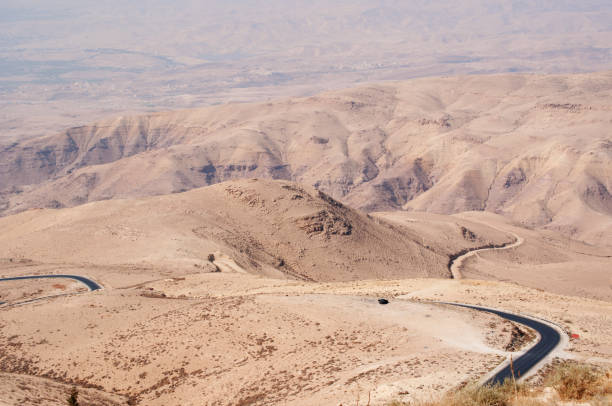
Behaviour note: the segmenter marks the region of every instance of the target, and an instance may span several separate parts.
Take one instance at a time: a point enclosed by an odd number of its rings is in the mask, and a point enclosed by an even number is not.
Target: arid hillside
[[[367,211],[405,209],[447,214],[470,210],[498,212],[525,226],[549,228],[591,243],[609,245],[612,240],[612,139],[609,129],[612,122],[612,72],[563,76],[507,75],[426,79],[356,88],[313,97],[256,104],[235,104],[192,110],[123,117],[65,131],[59,134],[0,146],[0,209],[4,215],[35,207],[70,207],[91,201],[174,193],[233,179],[258,177],[290,180],[314,186],[342,202]]]
[[[390,279],[404,277],[451,277],[447,269],[448,255],[421,244],[421,239],[409,229],[376,220],[342,205],[321,192],[305,189],[293,183],[280,181],[242,180],[224,183],[179,194],[141,199],[103,201],[63,210],[33,210],[0,219],[0,257],[9,263],[37,263],[52,264],[170,268],[173,274],[214,271],[216,267],[224,267],[226,271],[248,272],[268,276],[303,280],[334,281],[365,279]],[[507,237],[493,232],[492,237],[502,241]],[[214,255],[214,264],[208,257]]]
[[[32,209],[0,218],[0,277],[59,274],[85,276],[103,287],[90,293],[82,285],[66,278],[2,281],[0,290],[0,326],[0,405],[63,405],[73,387],[78,388],[82,405],[217,405],[356,404],[359,399],[383,406],[395,399],[411,402],[436,396],[455,386],[484,378],[512,352],[531,343],[534,336],[517,325],[496,316],[431,302],[454,301],[497,307],[548,318],[579,337],[557,356],[608,365],[612,348],[610,326],[609,251],[564,238],[555,231],[522,229],[498,214],[478,212],[446,215],[400,211],[366,214],[346,206],[314,188],[282,180],[241,179],[169,195],[99,201],[68,208]],[[463,262],[462,275],[486,280],[450,279],[449,259],[472,248],[490,247]],[[382,307],[377,298],[389,299]]]
[[[225,182],[181,193],[153,197],[106,200],[63,209],[33,209],[0,219],[0,275],[14,276],[43,273],[86,273],[105,285],[136,286],[147,281],[213,272],[248,274],[280,279],[315,281],[387,280],[397,278],[451,278],[450,261],[471,249],[491,249],[462,260],[456,277],[507,281],[560,294],[610,300],[612,296],[609,281],[612,250],[570,240],[555,231],[525,229],[497,214],[476,212],[448,215],[400,211],[365,214],[342,204],[316,189],[281,180],[245,179]],[[19,299],[8,288],[5,293],[0,292],[0,302]],[[38,289],[32,284],[34,297]]]

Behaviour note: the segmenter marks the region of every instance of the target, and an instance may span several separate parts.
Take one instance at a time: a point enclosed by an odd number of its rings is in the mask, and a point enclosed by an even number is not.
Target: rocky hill
[[[120,199],[90,203],[76,208],[31,210],[0,219],[0,258],[15,263],[61,263],[72,266],[83,264],[102,266],[140,266],[171,269],[174,276],[183,272],[215,271],[208,255],[213,255],[214,263],[229,263],[230,270],[276,277],[313,281],[335,281],[365,279],[394,279],[408,277],[449,277],[447,254],[441,249],[424,246],[420,237],[410,229],[368,216],[345,206],[322,192],[286,181],[240,180],[227,182],[182,193],[141,199]]]
[[[342,202],[367,211],[406,209],[448,214],[470,210],[482,210],[503,214],[526,226],[549,228],[591,243],[603,244],[612,242],[612,140],[609,129],[612,122],[612,72],[563,76],[507,75],[424,79],[356,88],[312,97],[255,104],[232,104],[202,109],[123,117],[65,131],[58,134],[0,146],[0,213],[7,215],[35,207],[68,207],[98,200],[175,193],[228,180],[253,177],[290,180],[313,186]]]

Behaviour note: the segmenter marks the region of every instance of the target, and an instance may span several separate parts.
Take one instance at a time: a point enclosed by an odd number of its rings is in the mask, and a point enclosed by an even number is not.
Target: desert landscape
[[[336,1],[233,1],[119,2],[7,0],[0,5],[0,281],[0,406],[185,406],[310,405],[427,406],[612,406],[612,10],[608,1],[595,0],[578,3],[464,0],[460,2]]]
[[[3,282],[0,291],[3,351],[0,356],[5,404],[61,404],[73,386],[79,387],[82,404],[305,404],[348,404],[367,399],[373,404],[423,400],[487,376],[510,354],[530,346],[537,334],[524,326],[481,312],[435,303],[449,301],[494,307],[544,318],[558,324],[565,334],[578,336],[554,356],[606,367],[612,357],[609,249],[593,247],[550,231],[521,228],[500,215],[478,212],[449,215],[399,211],[362,214],[317,190],[287,181],[249,179],[226,182],[186,192],[145,198],[106,200],[63,209],[32,209],[0,219],[2,276],[62,274],[82,275],[97,281],[104,289],[89,293],[76,281]],[[452,279],[449,261],[460,252],[515,243],[518,235],[520,246],[482,252],[462,263],[459,278]],[[383,307],[376,300],[382,296],[391,302]]]
[[[608,130],[612,108],[612,73],[556,76],[511,75],[424,79],[362,87],[310,97],[259,104],[233,104],[209,108],[134,116],[124,116],[34,139],[0,144],[0,213],[8,215],[30,208],[75,206],[89,201],[175,193],[232,179],[257,177],[289,180],[315,187],[346,204],[366,211],[409,210],[451,214],[467,211],[483,211],[501,214],[523,226],[557,231],[589,244],[612,246],[611,144]]]

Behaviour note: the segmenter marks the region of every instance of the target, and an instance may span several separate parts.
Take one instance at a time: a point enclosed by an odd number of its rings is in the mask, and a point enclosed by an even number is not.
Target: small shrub
[[[215,260],[215,255],[211,253],[211,254],[208,255],[208,261],[210,262],[214,262]]]
[[[551,400],[538,399],[537,392],[530,391],[528,386],[519,383],[516,387],[511,380],[506,380],[503,385],[485,386],[480,386],[476,384],[471,384],[461,389],[448,392],[438,400],[408,403],[397,400],[386,404],[386,406],[548,406],[566,404]],[[589,404],[593,406],[606,406],[611,404],[612,386],[612,369],[605,372],[594,367],[573,362],[566,362],[553,369],[546,380],[545,385],[553,387],[558,393],[562,401],[573,400],[589,400]]]
[[[514,388],[510,381],[506,381],[503,385],[487,385],[483,386],[471,385],[466,387],[459,391],[451,397],[449,405],[456,406],[510,406],[510,399],[514,393]]]
[[[515,387],[512,381],[506,380],[502,385],[488,385],[482,386],[475,384],[469,385],[459,390],[448,393],[438,400],[432,401],[426,401],[415,404],[419,406],[514,406],[513,402],[516,393],[521,394],[525,392],[525,387],[521,385]],[[395,401],[387,405],[394,406],[409,405],[406,403]]]
[[[419,406],[510,406],[509,398],[513,395],[513,386],[508,380],[505,384],[489,386],[490,385],[481,386],[474,384],[469,385],[459,390],[445,394],[441,399],[432,401],[426,401],[416,404]],[[388,404],[388,406],[396,406],[405,405],[406,403],[396,401]]]
[[[566,400],[586,400],[591,399],[596,396],[612,393],[612,383],[608,376],[610,374],[605,374],[591,366],[567,362],[554,369],[548,379],[547,384],[557,390],[561,399]]]

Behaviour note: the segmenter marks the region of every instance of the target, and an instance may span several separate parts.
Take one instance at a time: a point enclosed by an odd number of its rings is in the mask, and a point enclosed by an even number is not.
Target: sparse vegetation
[[[525,390],[523,386],[518,386],[515,393],[515,387],[511,380],[507,380],[503,385],[488,385],[482,386],[475,384],[469,385],[455,392],[449,393],[440,400],[424,402],[419,406],[510,406],[514,405],[512,401],[518,393],[522,393]]]
[[[208,256],[208,261],[210,262],[214,262],[215,260],[215,255],[211,253]]]
[[[424,401],[415,403],[409,403],[397,401],[391,402],[386,406],[485,406],[518,406],[518,403],[513,403],[516,398],[526,392],[526,387],[522,385],[515,386],[511,380],[507,380],[501,385],[488,385],[482,386],[474,383],[455,391],[450,392],[441,398],[437,400]]]
[[[580,364],[572,362],[565,362],[552,371],[547,380],[547,385],[553,387],[557,392],[562,400],[588,400],[595,397],[608,395],[612,394],[612,374],[609,370],[606,374],[592,366]]]
[[[542,389],[523,384],[516,385],[510,380],[506,380],[503,385],[481,386],[474,383],[458,390],[449,392],[439,399],[410,403],[399,401],[388,402],[387,406],[556,406],[562,404],[553,399],[543,400],[539,398]],[[565,401],[590,401],[594,405],[610,404],[612,392],[612,371],[605,372],[590,365],[578,364],[574,362],[565,362],[555,367],[545,381],[544,386],[554,388],[557,394],[556,398]]]

